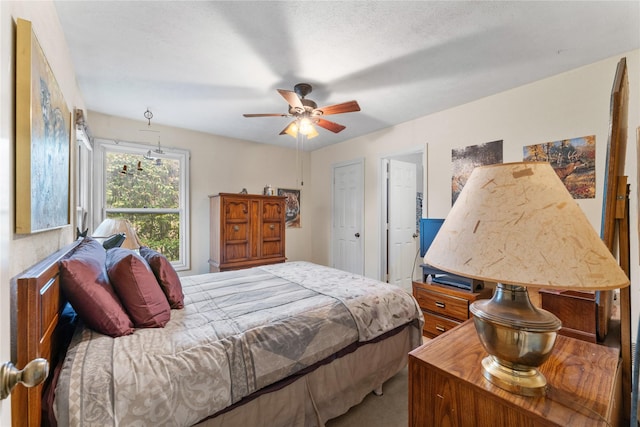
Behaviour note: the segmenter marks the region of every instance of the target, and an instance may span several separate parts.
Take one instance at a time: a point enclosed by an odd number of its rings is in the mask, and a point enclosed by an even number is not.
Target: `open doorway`
[[[382,175],[381,192],[381,272],[380,276],[383,281],[395,284],[410,292],[412,288],[412,280],[420,276],[419,261],[419,220],[422,216],[424,195],[424,168],[423,163],[424,153],[420,150],[396,154],[381,158]]]

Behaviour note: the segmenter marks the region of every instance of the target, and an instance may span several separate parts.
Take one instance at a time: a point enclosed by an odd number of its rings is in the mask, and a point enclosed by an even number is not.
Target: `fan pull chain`
[[[307,137],[299,132],[298,133],[296,139],[296,178],[297,186],[302,187],[303,185],[303,159],[301,153],[303,147],[304,139]]]

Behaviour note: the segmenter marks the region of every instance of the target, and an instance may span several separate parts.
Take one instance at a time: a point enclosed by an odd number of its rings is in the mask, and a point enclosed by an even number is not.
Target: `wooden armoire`
[[[210,256],[209,263],[211,272],[241,269],[262,265],[285,262],[285,197],[225,193],[210,196]]]

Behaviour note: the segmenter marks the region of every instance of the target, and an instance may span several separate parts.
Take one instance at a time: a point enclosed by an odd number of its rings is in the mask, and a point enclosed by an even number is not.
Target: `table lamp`
[[[120,218],[107,218],[94,230],[92,237],[102,243],[103,240],[107,239],[119,234],[124,233],[125,237],[124,241],[119,247],[130,249],[140,249],[141,244],[133,227],[128,220]]]
[[[551,166],[545,162],[522,162],[476,167],[472,173],[424,257],[425,263],[454,274],[497,283],[493,297],[489,300],[478,300],[471,304],[470,309],[480,341],[489,355],[482,360],[483,374],[490,382],[509,391],[528,396],[540,396],[546,393],[546,379],[537,369],[551,353],[561,322],[555,315],[531,304],[526,286],[560,289],[606,290],[628,286],[629,280]]]

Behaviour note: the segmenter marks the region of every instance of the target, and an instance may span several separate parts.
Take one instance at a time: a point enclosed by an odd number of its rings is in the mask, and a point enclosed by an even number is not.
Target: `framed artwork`
[[[586,136],[526,146],[523,149],[523,161],[548,161],[565,185],[567,189],[572,195],[574,199],[584,199],[595,198],[595,170],[596,140],[595,135]]]
[[[489,142],[482,144],[469,146],[458,149],[452,149],[452,165],[453,169],[452,180],[452,205],[454,204],[463,187],[474,168],[477,166],[489,165],[503,162],[503,140],[496,140],[498,141]]]
[[[301,222],[300,209],[301,203],[300,194],[300,190],[296,189],[288,189],[278,188],[277,193],[278,196],[285,196],[286,198],[285,204],[286,208],[285,220],[286,228],[301,228]]]
[[[71,115],[55,78],[29,21],[17,19],[16,73],[16,234],[27,234],[70,225],[70,137]]]

